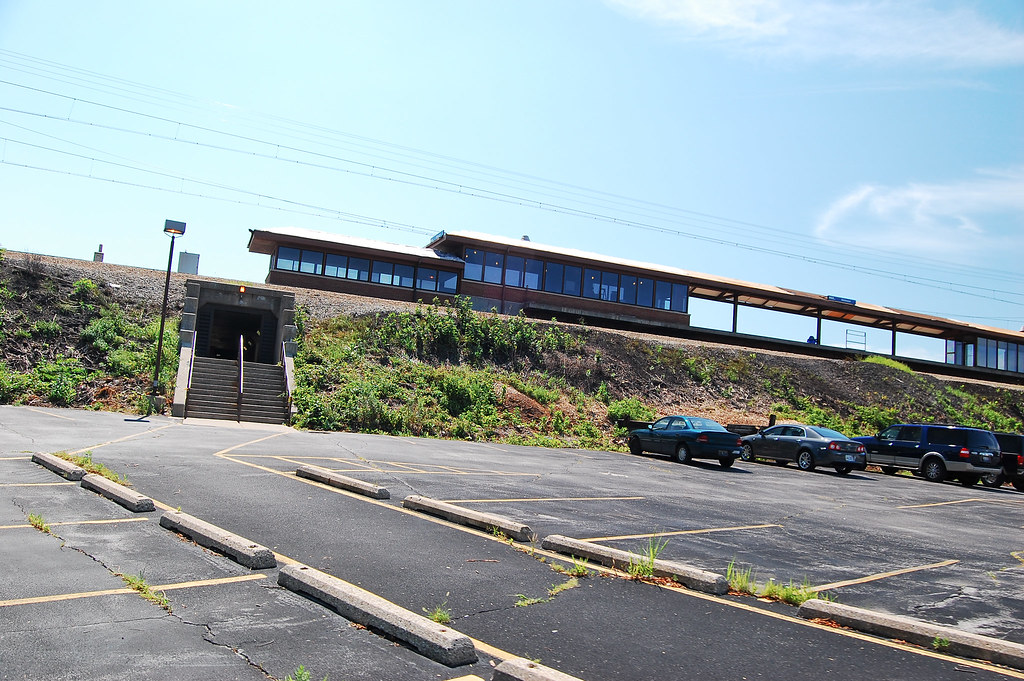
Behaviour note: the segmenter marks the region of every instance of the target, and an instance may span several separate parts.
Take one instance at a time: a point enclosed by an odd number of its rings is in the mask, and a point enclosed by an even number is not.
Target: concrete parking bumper
[[[31,460],[35,463],[39,464],[52,471],[57,473],[66,479],[72,481],[80,481],[86,474],[86,470],[78,466],[57,456],[46,453],[39,452],[34,453]]]
[[[155,510],[155,505],[152,499],[136,492],[97,474],[86,474],[81,479],[81,486],[96,492],[134,512],[146,512]]]
[[[376,499],[390,499],[390,493],[388,489],[377,485],[339,474],[321,467],[310,465],[303,465],[296,469],[297,477],[311,479],[335,487],[367,496]]]
[[[192,516],[178,511],[168,511],[160,518],[160,525],[191,538],[199,545],[219,551],[249,569],[263,569],[277,566],[275,554],[271,550]]]
[[[578,558],[584,558],[608,567],[626,570],[631,564],[646,559],[637,554],[559,535],[549,535],[542,540],[542,548]],[[698,568],[673,561],[655,559],[653,563],[653,576],[672,578],[688,588],[698,591],[715,594],[723,594],[729,591],[729,585],[725,576]]]
[[[523,658],[513,658],[504,661],[495,668],[492,677],[492,681],[581,681],[578,677],[572,676]]]
[[[285,588],[313,597],[331,607],[346,619],[382,632],[409,644],[425,656],[450,667],[474,663],[477,659],[476,650],[470,637],[403,608],[359,587],[305,565],[293,564],[280,569],[278,583]]]
[[[498,530],[517,541],[531,541],[535,535],[528,525],[504,516],[467,509],[457,505],[428,498],[417,495],[410,495],[403,500],[403,507],[437,516],[456,523],[474,527],[488,531]]]
[[[901,640],[924,647],[937,649],[954,655],[984,660],[1024,670],[1024,645],[1013,642],[963,631],[952,627],[939,625],[907,617],[877,612],[817,599],[807,601],[800,606],[798,613],[802,618],[830,620],[855,630]]]

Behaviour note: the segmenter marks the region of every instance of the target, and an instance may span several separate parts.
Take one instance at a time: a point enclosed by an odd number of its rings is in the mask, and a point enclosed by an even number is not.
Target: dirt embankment
[[[636,397],[659,413],[698,413],[726,423],[764,424],[780,406],[806,413],[818,409],[847,416],[862,414],[866,423],[873,413],[946,422],[963,407],[973,414],[997,413],[1000,419],[1024,423],[1024,392],[1021,387],[930,376],[859,361],[825,359],[620,331],[587,328],[587,344],[577,355],[560,358],[559,371],[567,382],[593,395],[604,390],[612,400]],[[102,355],[81,340],[81,331],[95,312],[66,302],[74,282],[86,278],[98,284],[102,300],[112,300],[136,311],[141,320],[159,315],[166,271],[139,268],[7,251],[0,266],[0,279],[9,293],[4,303],[0,358],[9,371],[26,371],[42,361],[52,361],[58,356],[78,358],[89,371],[101,369]],[[386,311],[415,309],[416,305],[343,294],[254,284],[291,291],[313,321],[344,315],[362,316]],[[180,315],[187,275],[173,273],[168,308],[170,316]],[[78,404],[94,404],[98,393],[115,391],[116,387],[102,380],[80,392]],[[18,332],[42,321],[57,329],[48,337]],[[524,410],[541,405],[520,405]]]

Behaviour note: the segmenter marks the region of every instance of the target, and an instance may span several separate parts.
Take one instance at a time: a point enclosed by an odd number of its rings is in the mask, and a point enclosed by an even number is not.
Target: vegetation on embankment
[[[5,253],[0,250],[0,403],[44,405],[114,410],[143,411],[149,403],[145,396],[151,382],[156,356],[156,340],[159,328],[159,308],[144,300],[117,300],[111,288],[87,278],[71,279],[51,271],[36,258],[16,266],[5,262]],[[177,318],[169,318],[165,326],[161,379],[172,390],[177,364]]]
[[[583,448],[623,448],[625,432],[615,425],[618,418],[645,420],[669,413],[701,414],[726,423],[765,424],[772,413],[783,419],[819,423],[852,435],[871,433],[897,421],[954,422],[1007,431],[1024,432],[1024,392],[1021,388],[946,379],[914,372],[889,358],[871,357],[864,361],[831,360],[475,312],[463,298],[449,305],[410,305],[346,297],[347,310],[359,305],[359,314],[337,314],[340,301],[323,302],[316,293],[295,289],[298,301],[316,302],[313,315],[300,312],[300,351],[296,361],[296,425],[302,427]],[[112,266],[59,259],[7,261],[0,251],[0,403],[65,406],[143,412],[153,369],[163,283],[162,272],[117,266],[120,287],[103,278]],[[177,361],[177,311],[172,308],[165,331],[162,379],[171,390]]]

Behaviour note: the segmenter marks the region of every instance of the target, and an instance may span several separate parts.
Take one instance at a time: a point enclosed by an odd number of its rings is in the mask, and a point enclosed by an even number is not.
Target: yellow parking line
[[[962,666],[994,671],[1002,675],[1024,680],[1024,673],[1001,668],[993,668],[991,664],[951,656],[902,643],[881,639],[874,636],[845,629],[835,629],[807,620],[738,602],[725,600],[717,596],[659,584],[660,588],[721,605],[800,625],[818,629],[834,634],[919,655],[952,662]],[[336,488],[236,458],[224,456],[225,460],[266,471],[367,503],[418,518],[459,531],[487,538],[493,541],[502,541],[497,537],[483,534],[479,531],[438,518],[433,518],[405,508]],[[499,659],[509,659],[513,655],[474,640],[474,644],[483,652]],[[512,541],[513,546],[528,548],[534,553],[555,560],[565,560],[566,556]],[[624,574],[619,571],[595,564],[592,569],[602,572]],[[275,553],[279,562],[286,564],[297,563],[294,559]]]
[[[825,591],[838,588],[881,580],[887,578],[920,571],[950,566],[960,561],[953,559],[931,564],[906,568],[849,580],[811,587],[811,590],[818,591]]]
[[[0,483],[0,487],[30,487],[53,486],[58,486],[75,485],[76,483],[68,481],[62,482],[29,483]]]
[[[590,538],[581,540],[591,542],[612,541],[632,539],[654,538],[656,537],[712,533],[730,531],[738,531],[756,529],[761,529],[775,527],[783,527],[778,524],[762,524],[756,525],[715,528],[664,532]]]
[[[57,418],[68,420],[74,420],[73,418],[66,416],[49,412],[49,411],[31,408],[28,408],[28,411]]]
[[[970,498],[970,499],[914,505],[902,506],[896,507],[899,509],[925,508],[959,504],[972,503],[1004,504],[1017,505],[1024,504],[1024,500],[1010,499],[990,499]]]
[[[30,460],[32,456],[12,456],[10,457],[0,457],[0,459],[5,461],[10,460]]]
[[[124,437],[90,446],[74,451],[67,453],[70,455],[76,455],[102,447],[150,434],[177,425],[173,423],[150,429],[140,433],[135,433]]]
[[[148,518],[123,518],[119,519],[93,520],[69,521],[51,522],[45,523],[49,526],[80,525],[95,524],[109,524],[133,522],[145,522]],[[9,529],[18,529],[34,527],[32,524],[20,524],[12,525],[0,526],[0,530]]]
[[[126,587],[124,588],[44,596],[0,601],[0,607],[47,603],[111,595],[137,593],[132,589]],[[268,576],[262,574],[251,574],[224,578],[186,582],[164,585],[150,586],[151,590],[158,591],[166,591],[186,588],[211,586],[264,579]]]
[[[1021,562],[1023,565],[1024,563],[1024,551],[1019,551],[1015,552],[1011,552],[1011,556],[1015,558]]]
[[[524,502],[570,501],[592,501],[615,500],[643,500],[647,497],[639,496],[629,496],[625,497],[576,497],[566,498],[562,497],[542,498],[514,498],[492,499],[456,499],[446,500],[450,503],[502,503],[507,502],[511,503]]]

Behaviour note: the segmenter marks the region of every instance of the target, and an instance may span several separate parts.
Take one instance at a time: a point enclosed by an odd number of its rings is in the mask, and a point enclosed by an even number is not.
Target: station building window
[[[376,260],[279,246],[274,261],[275,269],[321,275],[334,278],[368,282],[410,289],[417,283],[416,270],[412,265],[381,260]],[[425,284],[421,288],[432,291],[455,294],[458,286],[458,273],[421,267],[424,275],[419,279]]]
[[[623,274],[551,261],[545,261],[466,247],[464,277],[470,280],[573,296],[680,312],[688,312],[688,286],[630,274]]]

